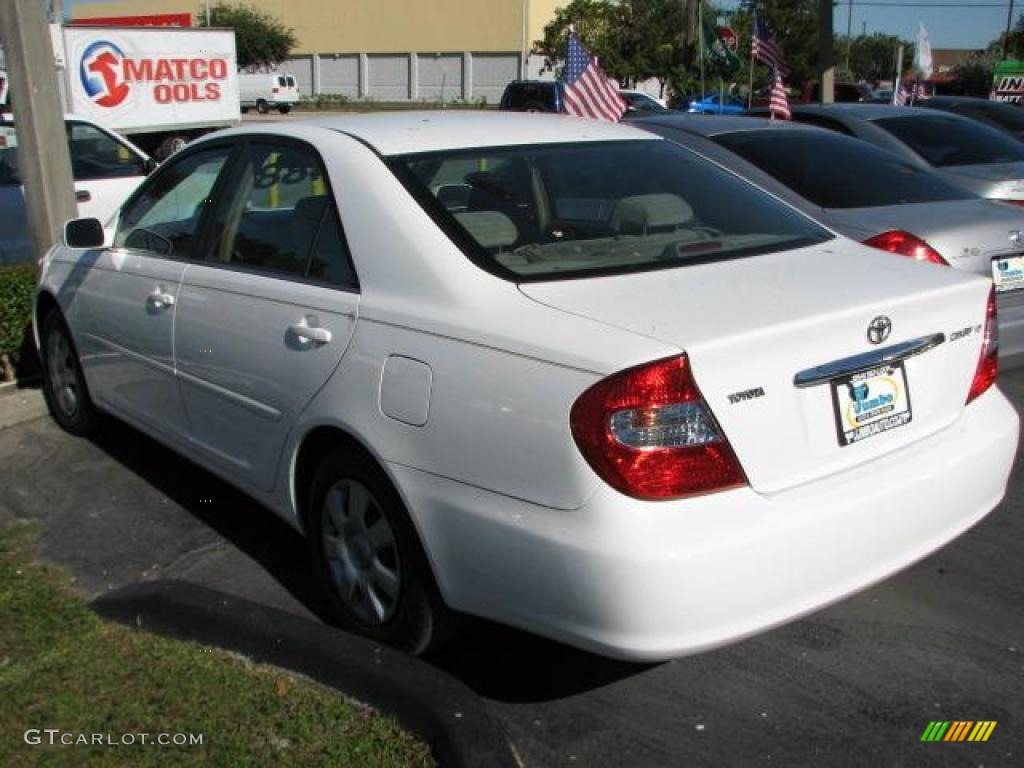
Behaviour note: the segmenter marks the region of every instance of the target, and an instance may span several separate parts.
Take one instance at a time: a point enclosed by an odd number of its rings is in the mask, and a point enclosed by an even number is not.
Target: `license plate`
[[[992,275],[995,288],[997,292],[1005,292],[1024,288],[1024,255],[1015,255],[1002,258],[996,258],[992,260]]]
[[[903,362],[895,362],[831,381],[838,439],[841,446],[846,446],[904,425],[911,421],[911,404]]]

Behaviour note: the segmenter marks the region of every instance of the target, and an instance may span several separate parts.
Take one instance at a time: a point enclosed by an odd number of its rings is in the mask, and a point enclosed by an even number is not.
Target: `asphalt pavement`
[[[482,622],[472,624],[460,641],[427,661],[455,675],[480,695],[507,732],[525,766],[986,766],[1020,766],[1024,761],[1024,489],[1019,458],[1005,501],[975,529],[918,565],[872,589],[800,621],[722,649],[660,665],[643,666],[607,660],[513,630]],[[136,581],[174,578],[217,589],[305,617],[316,617],[322,608],[298,536],[274,515],[193,464],[125,426],[113,423],[94,441],[66,436],[46,417],[28,409],[27,421],[9,420],[0,429],[0,524],[17,517],[42,522],[41,557],[68,566],[78,587],[91,597]],[[997,721],[985,743],[920,742],[924,730],[934,720]],[[1020,410],[1024,402],[1024,371],[1003,374],[1000,384]],[[7,392],[0,399],[27,395]]]

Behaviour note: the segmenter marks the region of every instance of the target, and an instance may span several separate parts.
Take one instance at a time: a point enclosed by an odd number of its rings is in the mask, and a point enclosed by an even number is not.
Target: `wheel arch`
[[[50,312],[55,311],[62,312],[61,308],[55,296],[48,289],[42,289],[38,293],[35,299],[33,317],[33,332],[34,340],[38,350],[40,347],[40,331],[43,320]]]
[[[385,461],[369,447],[365,441],[343,426],[336,424],[318,424],[309,428],[298,442],[294,451],[289,474],[290,493],[297,521],[303,532],[307,531],[308,497],[319,459],[335,451],[356,451],[371,461],[379,468],[399,497],[416,537],[421,552],[428,568],[434,587],[446,601],[443,588],[438,577],[439,570],[428,547],[420,525],[413,508],[400,485],[396,482]]]

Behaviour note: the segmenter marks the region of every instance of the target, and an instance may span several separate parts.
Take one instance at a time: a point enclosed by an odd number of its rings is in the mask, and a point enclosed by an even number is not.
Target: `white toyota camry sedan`
[[[998,346],[991,281],[871,249],[844,239],[696,154],[644,131],[557,116],[466,113],[409,113],[328,118],[231,130],[194,142],[145,179],[106,232],[95,219],[68,222],[64,243],[47,254],[34,313],[51,415],[69,432],[85,435],[103,412],[128,422],[238,486],[306,533],[312,561],[340,625],[417,653],[438,642],[459,612],[483,616],[611,656],[651,661],[696,652],[758,632],[842,598],[922,558],[982,519],[1003,497],[1018,438],[1018,416],[995,384]]]

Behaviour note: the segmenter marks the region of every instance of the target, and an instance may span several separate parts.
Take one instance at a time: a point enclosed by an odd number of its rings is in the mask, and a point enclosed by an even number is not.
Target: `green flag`
[[[740,70],[741,62],[737,55],[727,47],[719,37],[715,26],[707,16],[702,16],[702,54],[704,65],[711,74],[723,78],[730,78]]]

